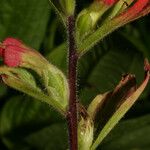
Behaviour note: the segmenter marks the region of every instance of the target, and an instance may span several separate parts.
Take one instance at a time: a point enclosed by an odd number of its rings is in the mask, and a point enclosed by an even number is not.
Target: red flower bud
[[[7,46],[5,49],[3,57],[4,59],[4,64],[5,64],[10,67],[16,67],[20,65],[21,61],[21,56],[24,50],[24,49],[21,48],[21,47],[10,45],[11,46]]]
[[[25,45],[20,41],[16,39],[12,38],[6,38],[0,45],[0,56],[3,58],[4,64],[10,67],[20,67],[29,68],[33,70],[39,74],[41,75],[42,74],[42,70],[48,65],[49,65],[49,63],[41,54],[29,47]]]
[[[21,62],[21,57],[22,53],[26,50],[25,49],[20,41],[16,39],[12,38],[7,38],[7,40],[6,38],[0,46],[0,55],[3,59],[4,60],[4,64],[6,64],[6,65],[11,67],[15,67],[19,66],[19,65]]]

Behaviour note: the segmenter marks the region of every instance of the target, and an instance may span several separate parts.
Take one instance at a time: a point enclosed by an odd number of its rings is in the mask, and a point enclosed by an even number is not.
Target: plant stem
[[[68,51],[68,70],[69,88],[70,92],[69,99],[69,108],[67,117],[68,121],[69,138],[70,150],[78,150],[77,130],[77,92],[76,94],[77,88],[77,83],[76,85],[77,79],[77,73],[76,69],[77,65],[77,58],[78,60],[76,49],[75,36],[74,38],[75,23],[74,16],[70,16],[67,21],[68,37],[69,50]]]

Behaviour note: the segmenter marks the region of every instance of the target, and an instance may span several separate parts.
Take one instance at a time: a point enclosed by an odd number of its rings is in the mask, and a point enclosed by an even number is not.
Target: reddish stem
[[[76,94],[77,88],[76,84],[77,78],[77,74],[76,70],[77,64],[77,59],[76,47],[74,33],[75,27],[75,23],[74,16],[70,16],[67,21],[68,35],[68,42],[69,46],[68,57],[68,70],[69,88],[70,92],[69,101],[69,108],[67,117],[68,121],[69,138],[70,150],[77,150],[78,148],[77,131],[77,92]]]

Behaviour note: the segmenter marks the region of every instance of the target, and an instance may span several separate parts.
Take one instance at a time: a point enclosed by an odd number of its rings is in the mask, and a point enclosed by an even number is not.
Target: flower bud
[[[30,48],[25,45],[20,41],[16,39],[12,38],[8,38],[3,41],[3,42],[0,46],[0,54],[3,59],[4,63],[5,64],[10,67],[20,67],[31,68],[33,69],[40,74],[41,74],[40,70],[46,68],[46,65],[49,65],[48,61],[39,53],[31,48]]]
[[[28,83],[29,84],[24,83],[23,76],[24,78],[24,73],[21,69],[30,69],[37,73],[41,82],[42,86],[40,87],[44,86],[45,90],[44,92],[43,89],[39,89],[42,91],[36,95],[42,95],[41,97],[47,102],[56,108],[56,109],[66,111],[68,104],[68,84],[67,80],[64,75],[61,71],[51,64],[39,53],[31,48],[28,47],[18,40],[13,38],[6,38],[0,45],[0,54],[3,59],[5,66],[0,67],[0,73],[3,77],[3,81],[8,85],[23,92],[35,97],[34,92],[34,88]],[[31,87],[31,92],[33,88],[33,93],[30,93],[30,89]],[[17,73],[14,73],[17,71],[14,69],[19,69]],[[30,82],[30,79],[26,79],[29,81]],[[19,80],[17,78],[20,76]]]
[[[93,22],[92,18],[90,14],[87,10],[85,10],[81,12],[78,17],[76,26],[77,30],[77,38],[79,42],[81,40],[92,31],[93,27]]]

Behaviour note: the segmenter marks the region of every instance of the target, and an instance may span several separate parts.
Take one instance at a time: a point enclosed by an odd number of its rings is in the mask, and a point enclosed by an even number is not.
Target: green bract
[[[65,113],[68,105],[68,84],[66,79],[62,72],[52,65],[51,64],[47,64],[47,69],[41,68],[41,74],[39,75],[35,78],[28,70],[20,68],[14,68],[3,66],[5,67],[0,67],[0,73],[2,76],[3,81],[9,86],[14,88],[29,95],[33,97],[49,104],[52,105],[52,106],[63,114]],[[41,85],[42,83],[42,86],[38,84],[39,81]]]

